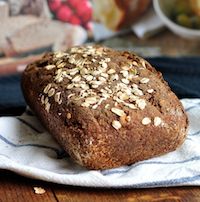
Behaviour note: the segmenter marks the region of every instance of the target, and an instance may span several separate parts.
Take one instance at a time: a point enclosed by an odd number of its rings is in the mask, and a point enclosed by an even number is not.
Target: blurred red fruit
[[[80,17],[82,17],[82,21],[85,22],[87,22],[91,20],[92,18],[92,9],[90,8],[88,8],[86,12]]]
[[[91,21],[92,17],[92,10],[89,0],[48,0],[49,7],[50,9],[54,14],[56,18],[57,19],[61,21],[68,22],[72,24],[80,25],[86,28],[86,29],[90,29],[89,22]]]
[[[88,13],[89,7],[89,6],[87,2],[85,1],[81,2],[76,8],[76,12],[79,16],[83,16],[87,11]]]
[[[82,2],[86,1],[84,0],[67,0],[67,3],[73,7],[75,7],[75,8],[79,6],[81,3]]]
[[[49,0],[48,3],[51,10],[52,11],[56,11],[61,5],[61,0]]]
[[[68,22],[72,14],[72,10],[66,5],[62,4],[58,11],[57,11],[56,15],[57,19],[61,20],[62,21]]]
[[[70,19],[70,23],[77,25],[80,25],[81,23],[80,19],[76,16],[74,14]]]

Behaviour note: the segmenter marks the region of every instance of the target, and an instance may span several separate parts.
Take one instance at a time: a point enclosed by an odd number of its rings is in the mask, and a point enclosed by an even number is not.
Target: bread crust
[[[105,47],[95,46],[90,48],[82,46],[70,49],[64,53],[48,53],[40,60],[28,65],[22,76],[22,89],[27,103],[36,114],[46,128],[71,157],[79,164],[91,169],[107,169],[129,164],[167,153],[174,150],[182,144],[186,136],[188,124],[188,120],[181,103],[164,80],[161,73],[156,71],[148,62],[132,53],[116,51]],[[116,70],[113,75],[118,74],[119,79],[110,83],[106,79],[106,83],[97,87],[91,85],[89,90],[99,95],[101,89],[107,87],[113,91],[127,73],[124,69],[128,68],[137,72],[127,86],[134,85],[133,89],[134,95],[129,95],[129,101],[131,96],[137,100],[132,102],[132,105],[120,101],[116,101],[115,95],[104,100],[95,108],[95,104],[85,105],[87,97],[80,97],[80,87],[68,88],[74,78],[82,72],[75,74],[71,80],[64,76],[62,81],[56,80],[55,72],[59,69],[65,70],[72,69],[77,66],[78,59],[74,61],[69,59],[74,53],[80,58],[86,59],[85,62],[93,60],[94,62],[82,65],[87,69],[91,69],[92,75],[100,62],[102,66],[104,66],[107,72],[111,69]],[[105,66],[100,61],[104,60],[109,57]],[[141,95],[134,91],[135,84]],[[87,55],[86,53],[89,49],[94,51]],[[66,64],[61,68],[57,67],[63,63]],[[50,70],[50,65],[56,66]],[[48,89],[47,85],[51,83],[51,87]],[[133,104],[136,107],[132,110]],[[112,75],[110,73],[108,80]],[[81,78],[86,75],[84,73]]]

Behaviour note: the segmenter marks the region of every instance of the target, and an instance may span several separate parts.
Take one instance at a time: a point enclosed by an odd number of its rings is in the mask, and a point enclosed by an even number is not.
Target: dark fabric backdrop
[[[164,57],[160,57],[156,58],[146,58],[157,70],[161,71],[166,81],[168,81],[169,85],[179,98],[200,98],[200,57],[174,58]],[[23,97],[20,87],[20,79],[21,75],[17,75],[1,76],[0,79],[0,116],[5,115],[19,115],[24,111],[26,104]]]

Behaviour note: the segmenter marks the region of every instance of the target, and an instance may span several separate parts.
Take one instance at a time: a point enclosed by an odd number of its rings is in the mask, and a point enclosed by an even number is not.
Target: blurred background
[[[19,115],[25,110],[26,104],[22,94],[20,85],[21,75],[27,64],[40,58],[46,52],[64,50],[72,46],[88,43],[93,44],[102,44],[120,50],[127,50],[135,52],[146,59],[163,74],[164,78],[179,98],[196,98],[200,97],[200,56],[200,0],[0,0],[0,116],[5,115]]]
[[[142,56],[148,57],[165,56],[179,57],[182,56],[198,56],[200,52],[200,1],[198,0],[116,0],[0,0],[0,74],[10,74],[16,72],[21,72],[25,68],[26,64],[40,57],[44,52],[51,51],[64,50],[71,46],[87,43],[100,43],[120,50],[127,49],[135,52]]]

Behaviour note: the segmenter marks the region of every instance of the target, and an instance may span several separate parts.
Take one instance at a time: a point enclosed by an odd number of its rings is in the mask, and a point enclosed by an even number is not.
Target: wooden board
[[[139,189],[101,189],[78,187],[68,186],[55,184],[36,180],[29,179],[4,170],[0,170],[0,202],[30,202],[51,202],[88,202],[135,202],[139,201],[144,202],[152,202],[158,201],[173,202],[177,202],[181,201],[186,202],[200,202],[200,187],[185,187],[163,188]],[[47,191],[41,195],[34,193],[34,187],[42,187]]]

